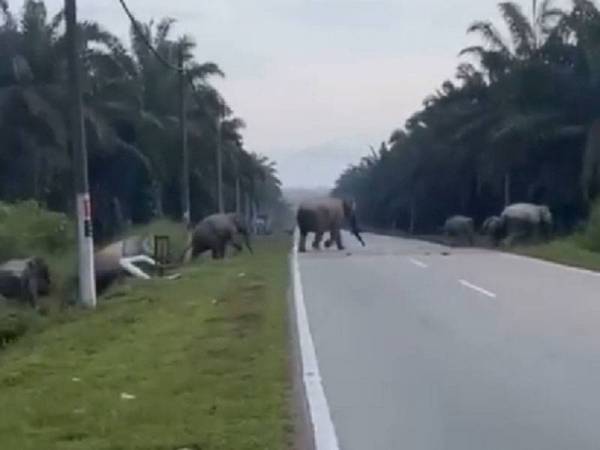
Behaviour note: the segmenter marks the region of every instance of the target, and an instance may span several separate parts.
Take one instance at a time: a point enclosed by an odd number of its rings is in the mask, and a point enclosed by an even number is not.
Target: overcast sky
[[[367,152],[370,144],[377,145],[419,107],[423,99],[455,72],[459,50],[472,42],[465,32],[468,25],[476,19],[498,19],[496,1],[489,0],[128,0],[128,4],[141,21],[168,16],[178,20],[176,31],[194,35],[198,45],[198,59],[216,61],[226,73],[226,79],[217,83],[236,113],[245,119],[248,125],[245,135],[247,148],[268,155],[278,162],[284,183],[291,186],[314,186],[331,185],[341,170]],[[79,0],[80,16],[98,21],[122,37],[127,38],[128,23],[116,0]],[[46,0],[50,10],[57,10],[64,0]],[[522,0],[522,5],[530,10],[531,0]],[[13,0],[11,4],[17,6],[20,2]]]

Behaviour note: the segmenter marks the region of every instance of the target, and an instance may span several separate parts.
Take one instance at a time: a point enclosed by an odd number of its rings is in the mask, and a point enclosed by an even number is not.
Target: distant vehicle
[[[265,214],[259,214],[254,221],[253,225],[254,231],[256,235],[270,235],[272,232],[271,224],[269,216]]]

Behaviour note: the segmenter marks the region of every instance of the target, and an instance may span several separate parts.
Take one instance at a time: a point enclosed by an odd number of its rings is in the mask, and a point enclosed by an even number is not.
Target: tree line
[[[90,186],[96,235],[105,239],[120,231],[125,224],[144,222],[158,216],[181,217],[182,142],[179,117],[181,81],[177,67],[182,61],[186,80],[183,90],[190,157],[190,189],[192,220],[217,211],[217,147],[222,149],[224,198],[227,209],[248,213],[282,206],[280,185],[273,161],[245,149],[242,133],[245,125],[210,82],[212,78],[225,76],[219,66],[211,62],[199,62],[195,57],[195,43],[188,35],[173,37],[173,19],[165,18],[156,22],[131,22],[130,41],[126,44],[96,21],[84,21],[79,24],[79,52],[82,64],[85,133],[88,147]],[[68,101],[70,90],[68,85],[63,11],[50,17],[44,1],[26,0],[20,14],[12,13],[7,0],[0,1],[0,200],[11,202],[33,199],[52,210],[72,213],[74,208],[72,152],[68,134]]]
[[[422,108],[408,119],[402,129],[395,130],[381,147],[344,171],[337,181],[334,193],[356,199],[362,220],[374,226],[399,228],[415,232],[433,232],[449,215],[460,214],[471,216],[479,223],[492,214],[498,214],[506,204],[518,202],[531,202],[549,205],[560,228],[567,231],[585,219],[600,190],[600,11],[593,0],[573,0],[569,8],[556,8],[551,0],[533,2],[532,11],[523,9],[516,2],[503,2],[498,5],[507,33],[501,33],[492,21],[475,21],[467,31],[480,37],[481,44],[463,49],[454,79],[444,82],[437,91],[425,99]]]

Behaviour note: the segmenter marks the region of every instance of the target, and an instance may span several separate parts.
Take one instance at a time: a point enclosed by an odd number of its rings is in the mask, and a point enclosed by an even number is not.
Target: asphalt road
[[[299,257],[306,310],[329,406],[341,450],[577,450],[600,449],[600,276],[528,259],[484,250],[450,249],[438,245],[390,237],[366,235],[368,247],[362,250],[349,235],[344,237],[351,253],[333,251],[310,252]]]

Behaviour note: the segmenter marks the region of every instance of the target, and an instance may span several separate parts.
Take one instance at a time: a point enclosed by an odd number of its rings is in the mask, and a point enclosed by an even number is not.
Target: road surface
[[[349,235],[344,237],[351,253],[332,251],[311,252],[298,256],[308,322],[333,423],[341,450],[596,450],[600,448],[600,276],[530,259],[477,249],[451,249],[433,244],[390,237],[366,235],[368,247],[362,250]]]

